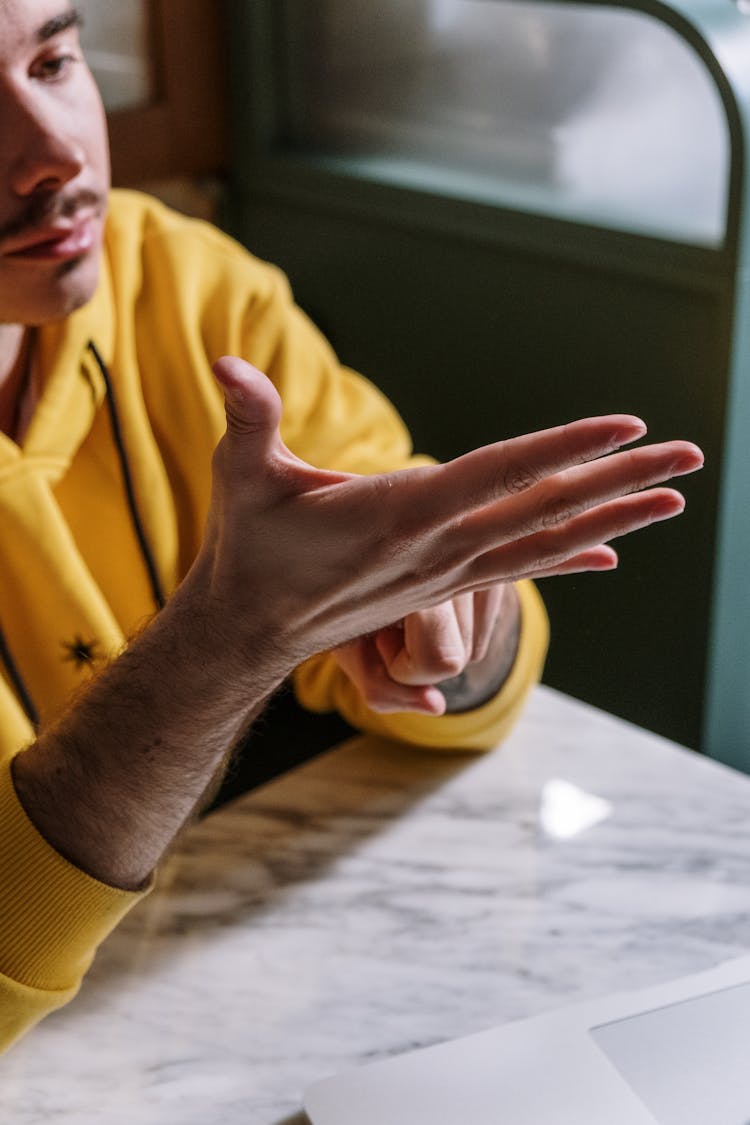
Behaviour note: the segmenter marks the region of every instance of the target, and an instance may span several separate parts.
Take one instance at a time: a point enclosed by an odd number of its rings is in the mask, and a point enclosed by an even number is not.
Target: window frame
[[[224,48],[224,6],[214,0],[148,0],[147,7],[155,96],[148,104],[108,112],[113,183],[123,186],[178,176],[214,175],[226,170],[228,155],[228,131],[226,123],[228,102]]]

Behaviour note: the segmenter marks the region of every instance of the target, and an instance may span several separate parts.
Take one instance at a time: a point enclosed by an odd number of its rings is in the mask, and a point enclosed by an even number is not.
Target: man
[[[283,278],[214,231],[130,193],[108,197],[108,157],[102,106],[79,49],[76,16],[63,0],[0,0],[0,625],[0,1047],[74,994],[98,944],[148,886],[154,867],[264,703],[296,667],[300,697],[319,708],[335,704],[356,724],[427,745],[483,748],[500,738],[540,670],[546,635],[542,609],[527,578],[613,567],[617,558],[604,541],[683,510],[680,494],[650,485],[700,466],[701,452],[684,441],[614,453],[646,432],[640,420],[622,415],[584,421],[480,450],[443,467],[413,460],[402,425],[374,388],[344,370],[290,300]]]

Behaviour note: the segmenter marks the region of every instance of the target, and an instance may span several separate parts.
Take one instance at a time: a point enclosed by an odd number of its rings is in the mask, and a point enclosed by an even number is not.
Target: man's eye
[[[34,76],[46,80],[54,80],[64,77],[67,73],[79,59],[77,55],[67,53],[46,58],[38,62],[34,69]]]

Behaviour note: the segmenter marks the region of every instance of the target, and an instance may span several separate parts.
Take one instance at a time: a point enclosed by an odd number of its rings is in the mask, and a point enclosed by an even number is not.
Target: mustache
[[[93,207],[98,211],[102,211],[106,203],[106,194],[87,188],[82,188],[74,193],[36,196],[31,199],[21,214],[4,224],[0,224],[0,241],[30,232],[60,219],[73,218],[80,209]]]

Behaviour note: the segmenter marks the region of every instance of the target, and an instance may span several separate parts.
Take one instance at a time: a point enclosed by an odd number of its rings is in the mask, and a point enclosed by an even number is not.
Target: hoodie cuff
[[[99,882],[64,859],[38,832],[18,800],[8,760],[0,764],[0,973],[25,987],[64,993],[77,987],[92,961],[97,948],[130,909],[148,893],[152,885],[139,892],[124,891]]]

